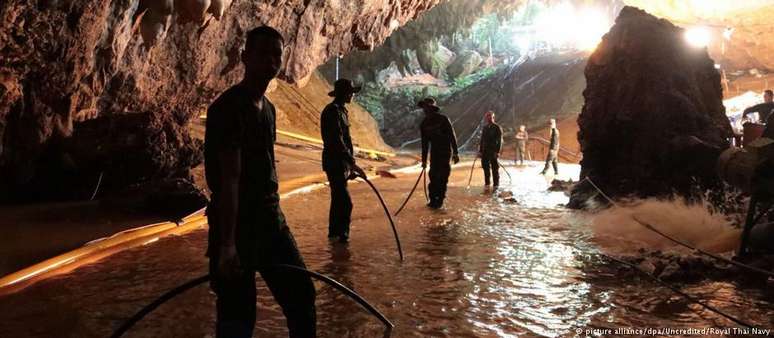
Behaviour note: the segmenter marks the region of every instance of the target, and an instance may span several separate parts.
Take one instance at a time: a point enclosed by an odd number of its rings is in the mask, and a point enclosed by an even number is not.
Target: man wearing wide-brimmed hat
[[[347,242],[349,237],[349,230],[353,205],[347,187],[347,181],[366,174],[355,162],[353,145],[350,134],[350,126],[348,112],[345,106],[352,101],[354,94],[360,91],[361,87],[354,85],[350,79],[338,79],[334,85],[334,90],[327,94],[334,98],[333,102],[326,106],[321,115],[321,131],[324,147],[322,155],[323,169],[326,173],[329,182],[331,194],[331,200],[329,218],[329,231],[328,236],[331,240],[337,238],[342,242]]]
[[[440,114],[440,109],[433,98],[426,98],[418,102],[417,106],[423,109],[425,117],[421,124],[422,156],[422,165],[425,169],[427,162],[427,156],[429,150],[431,163],[429,172],[430,182],[428,187],[430,200],[428,206],[435,209],[441,208],[443,204],[447,188],[448,180],[451,170],[450,159],[455,163],[459,162],[458,150],[456,136],[450,120],[444,115]]]

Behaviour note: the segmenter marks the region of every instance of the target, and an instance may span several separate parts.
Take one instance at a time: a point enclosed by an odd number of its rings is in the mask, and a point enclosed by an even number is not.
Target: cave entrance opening
[[[508,159],[515,158],[515,135],[520,125],[525,125],[532,137],[528,152],[534,160],[546,158],[549,137],[548,119],[558,119],[563,143],[560,160],[577,164],[582,156],[575,136],[579,127],[575,121],[583,105],[582,91],[585,87],[584,69],[587,57],[609,28],[620,7],[606,2],[584,6],[574,6],[569,3],[549,4],[530,2],[505,8],[497,12],[489,10],[472,10],[461,1],[449,1],[434,8],[416,20],[396,30],[383,44],[370,51],[356,51],[332,60],[318,68],[319,74],[331,83],[339,77],[349,78],[365,87],[355,101],[373,116],[386,143],[399,150],[416,151],[419,147],[418,127],[424,115],[415,103],[425,97],[434,97],[452,121],[463,151],[475,150],[485,111],[494,111],[504,131],[506,145],[503,156]]]

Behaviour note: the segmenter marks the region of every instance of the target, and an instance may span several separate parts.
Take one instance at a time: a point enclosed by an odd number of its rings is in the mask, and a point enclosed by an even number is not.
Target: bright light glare
[[[523,37],[517,37],[515,41],[517,46],[519,49],[519,51],[523,53],[530,50],[531,48],[531,42],[529,38]]]
[[[601,11],[595,8],[587,7],[578,10],[568,3],[563,3],[547,9],[540,13],[536,19],[534,27],[536,34],[536,39],[547,42],[550,46],[572,47],[583,50],[594,50],[601,40],[601,39],[611,26],[609,18]]]
[[[600,42],[602,37],[607,33],[611,25],[611,24],[607,16],[595,9],[586,9],[580,12],[579,20],[576,32],[576,40],[578,48],[585,50],[594,50]]]
[[[685,39],[690,45],[695,47],[700,48],[708,46],[711,40],[711,34],[710,30],[706,27],[698,26],[687,29],[685,33]]]

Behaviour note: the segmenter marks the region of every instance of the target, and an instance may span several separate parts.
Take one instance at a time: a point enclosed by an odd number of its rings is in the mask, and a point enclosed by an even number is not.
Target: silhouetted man
[[[519,161],[519,165],[524,165],[524,161],[527,153],[526,148],[527,143],[529,136],[524,125],[520,125],[519,130],[515,136],[516,140],[516,161]]]
[[[758,113],[760,123],[767,123],[769,116],[774,108],[774,92],[771,90],[765,90],[763,95],[764,103],[758,104],[754,106],[748,108],[744,110],[743,114],[743,118],[746,118],[748,114],[753,113]]]
[[[485,114],[486,125],[482,131],[479,147],[479,154],[484,172],[485,184],[488,188],[490,184],[490,172],[492,178],[493,188],[499,187],[499,165],[498,160],[502,144],[502,129],[495,121],[495,116],[494,112],[490,111]]]
[[[550,127],[551,131],[550,138],[549,150],[547,156],[544,168],[540,175],[545,175],[549,169],[549,166],[553,166],[554,171],[555,175],[558,175],[558,153],[560,148],[559,137],[559,132],[557,128],[555,119],[550,119]]]
[[[331,200],[329,216],[329,228],[328,237],[332,239],[337,238],[342,242],[348,242],[352,209],[353,205],[347,187],[347,181],[365,175],[362,169],[356,165],[353,146],[350,134],[350,126],[348,112],[345,105],[351,102],[354,94],[360,91],[361,87],[355,87],[351,80],[340,79],[335,82],[333,91],[327,95],[334,97],[333,102],[327,105],[321,115],[321,131],[324,147],[322,155],[323,169],[326,173],[329,182],[331,194]]]
[[[431,163],[429,172],[430,182],[428,187],[430,200],[428,206],[435,209],[441,208],[443,204],[447,188],[448,180],[451,170],[450,160],[453,160],[455,164],[459,162],[458,150],[455,132],[448,118],[444,115],[440,114],[440,109],[436,104],[435,100],[431,98],[427,98],[418,102],[418,106],[424,110],[425,117],[421,124],[422,156],[422,167],[426,169],[428,151],[430,151],[430,161]]]
[[[259,272],[286,316],[290,337],[315,337],[316,331],[315,288],[310,278],[299,273],[270,267],[279,264],[305,267],[304,263],[279,205],[278,182],[274,158],[274,144],[276,137],[274,106],[264,95],[270,81],[276,77],[281,67],[284,41],[279,32],[263,25],[248,32],[241,58],[245,71],[243,80],[220,95],[209,108],[205,135],[205,168],[207,183],[212,193],[207,212],[209,227],[208,255],[210,259],[211,286],[217,297],[216,337],[228,338],[239,337],[252,337],[256,314],[255,270]]]

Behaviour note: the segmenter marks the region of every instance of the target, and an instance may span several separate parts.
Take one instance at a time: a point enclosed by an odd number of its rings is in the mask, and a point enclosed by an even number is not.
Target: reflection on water
[[[564,193],[546,192],[547,180],[536,174],[540,168],[509,168],[514,180],[503,179],[506,186],[497,193],[485,192],[479,187],[466,188],[467,170],[458,170],[452,177],[448,203],[443,211],[426,210],[420,197],[413,200],[397,220],[407,260],[399,262],[394,241],[377,201],[362,183],[351,187],[356,204],[350,245],[343,245],[326,241],[327,189],[296,196],[282,203],[309,268],[335,278],[362,295],[396,324],[393,337],[575,336],[577,329],[632,327],[726,327],[730,323],[645,280],[621,273],[624,269],[599,259],[586,216],[557,206],[568,201]],[[66,331],[75,336],[105,336],[117,323],[165,289],[190,277],[192,269],[203,273],[204,259],[190,252],[203,248],[206,237],[202,231],[181,239],[167,239],[141,250],[119,254],[89,271],[82,271],[61,282],[35,287],[19,297],[18,303],[45,304],[44,297],[63,283],[85,283],[93,289],[88,295],[67,288],[57,296],[68,301],[80,300],[79,316],[88,323]],[[212,298],[203,287],[162,307],[132,331],[131,337],[165,336],[202,337],[211,334],[213,311]],[[384,327],[356,304],[329,287],[317,283],[319,328],[321,337],[380,337]],[[755,289],[746,289],[729,282],[710,281],[683,286],[683,290],[727,312],[766,327],[772,327],[772,297]],[[256,337],[286,336],[283,317],[263,286],[259,293],[259,314]],[[382,189],[389,205],[398,206],[414,179],[408,175],[397,180],[380,179],[374,183]],[[130,271],[134,285],[145,285],[123,301],[104,295],[104,290],[122,290]],[[138,260],[158,273],[148,274],[131,270]],[[189,255],[174,264],[169,264],[169,255],[189,251]],[[103,274],[108,267],[127,272],[111,277]],[[561,167],[562,172],[577,176],[577,167]],[[194,326],[187,323],[188,318],[198,318]],[[21,315],[13,320],[31,320]]]

